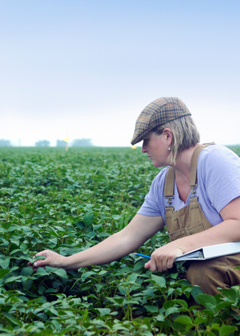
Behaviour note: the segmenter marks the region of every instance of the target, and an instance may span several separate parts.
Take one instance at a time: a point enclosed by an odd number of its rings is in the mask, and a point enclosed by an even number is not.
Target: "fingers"
[[[144,265],[145,269],[149,269],[150,267],[151,260],[149,261]]]
[[[66,257],[62,256],[57,253],[50,250],[45,250],[36,254],[35,257],[44,257],[33,262],[34,269],[35,268],[48,266],[60,268],[65,268],[65,262],[67,259]]]
[[[43,250],[45,251],[42,251],[36,254],[33,258],[34,259],[36,258],[37,260],[32,263],[30,261],[28,264],[29,266],[33,266],[35,270],[38,267],[43,267],[49,264],[48,261],[48,256],[50,251],[51,254],[51,251],[47,250]],[[46,257],[43,259],[39,259],[35,257]]]
[[[45,265],[48,265],[47,260],[46,262],[46,258],[45,260],[39,260],[35,261],[33,265],[34,265],[35,268],[47,266]]]
[[[162,272],[167,270],[173,267],[174,260],[175,260],[178,255],[182,254],[182,250],[180,253],[178,250],[171,250],[163,248],[158,249],[152,253],[150,261],[148,261],[145,265],[145,269],[150,269],[152,272],[157,271]]]
[[[34,262],[34,267],[43,267],[47,265],[48,265],[48,258],[49,252],[52,252],[50,251],[47,250],[37,253],[35,257],[41,257],[39,256],[46,257],[45,259],[39,259]]]
[[[150,270],[154,272],[154,271],[158,270],[156,271],[162,272],[173,267],[174,258],[171,256],[165,257],[160,255],[158,256],[152,256],[152,257],[149,263],[148,268],[150,268]]]

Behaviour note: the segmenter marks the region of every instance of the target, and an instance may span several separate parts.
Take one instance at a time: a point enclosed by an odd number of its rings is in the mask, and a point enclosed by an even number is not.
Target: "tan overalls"
[[[190,197],[190,204],[175,212],[172,204],[172,200],[174,197],[174,168],[170,167],[167,173],[165,181],[164,195],[168,200],[168,206],[165,207],[166,213],[165,215],[168,233],[171,240],[175,240],[179,238],[191,235],[213,227],[204,214],[198,201],[198,196],[196,195],[197,181],[197,163],[198,157],[201,151],[207,145],[201,145],[196,148],[193,154],[191,162],[191,173],[190,186],[192,195]],[[228,288],[235,285],[240,284],[240,269],[235,269],[232,267],[240,265],[240,253],[234,255],[215,258],[203,261],[190,261],[186,274],[186,279],[191,282],[192,285],[198,285],[204,293],[214,295],[218,293],[217,287]]]

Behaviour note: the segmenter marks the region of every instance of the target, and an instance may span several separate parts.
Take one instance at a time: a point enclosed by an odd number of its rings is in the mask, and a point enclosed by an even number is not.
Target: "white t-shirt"
[[[202,150],[199,156],[197,166],[197,177],[198,185],[195,193],[198,195],[198,200],[203,212],[208,220],[212,225],[216,225],[223,221],[220,215],[220,211],[230,202],[234,199],[240,196],[240,158],[233,152],[224,146],[218,145],[210,145]],[[164,186],[166,174],[169,167],[165,167],[154,179],[149,192],[146,196],[145,200],[138,212],[139,214],[147,216],[162,216],[165,222],[165,207],[167,204],[167,200],[164,196]],[[179,197],[178,190],[175,182],[174,191],[174,197],[172,204],[175,208],[175,210],[178,210],[190,203],[191,192],[185,204]]]

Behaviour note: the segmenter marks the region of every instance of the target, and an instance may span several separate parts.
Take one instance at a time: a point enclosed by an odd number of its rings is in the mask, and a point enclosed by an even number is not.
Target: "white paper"
[[[228,243],[213,245],[202,247],[191,251],[180,256],[175,259],[175,262],[179,261],[192,260],[205,260],[222,256],[240,253],[240,242],[231,242],[233,243]]]

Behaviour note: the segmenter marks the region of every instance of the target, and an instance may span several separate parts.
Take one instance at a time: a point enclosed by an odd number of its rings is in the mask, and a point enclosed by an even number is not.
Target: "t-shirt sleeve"
[[[203,158],[200,169],[202,170],[201,176],[203,177],[205,186],[209,200],[212,206],[219,212],[229,203],[234,199],[240,196],[240,159],[235,153],[224,147],[220,148],[217,145],[211,152],[207,153]]]
[[[143,215],[152,217],[161,216],[162,216],[161,204],[162,202],[164,185],[165,177],[165,169],[164,169],[156,176],[152,182],[149,193],[145,196],[145,198],[144,202],[141,207],[138,211],[137,213]]]

